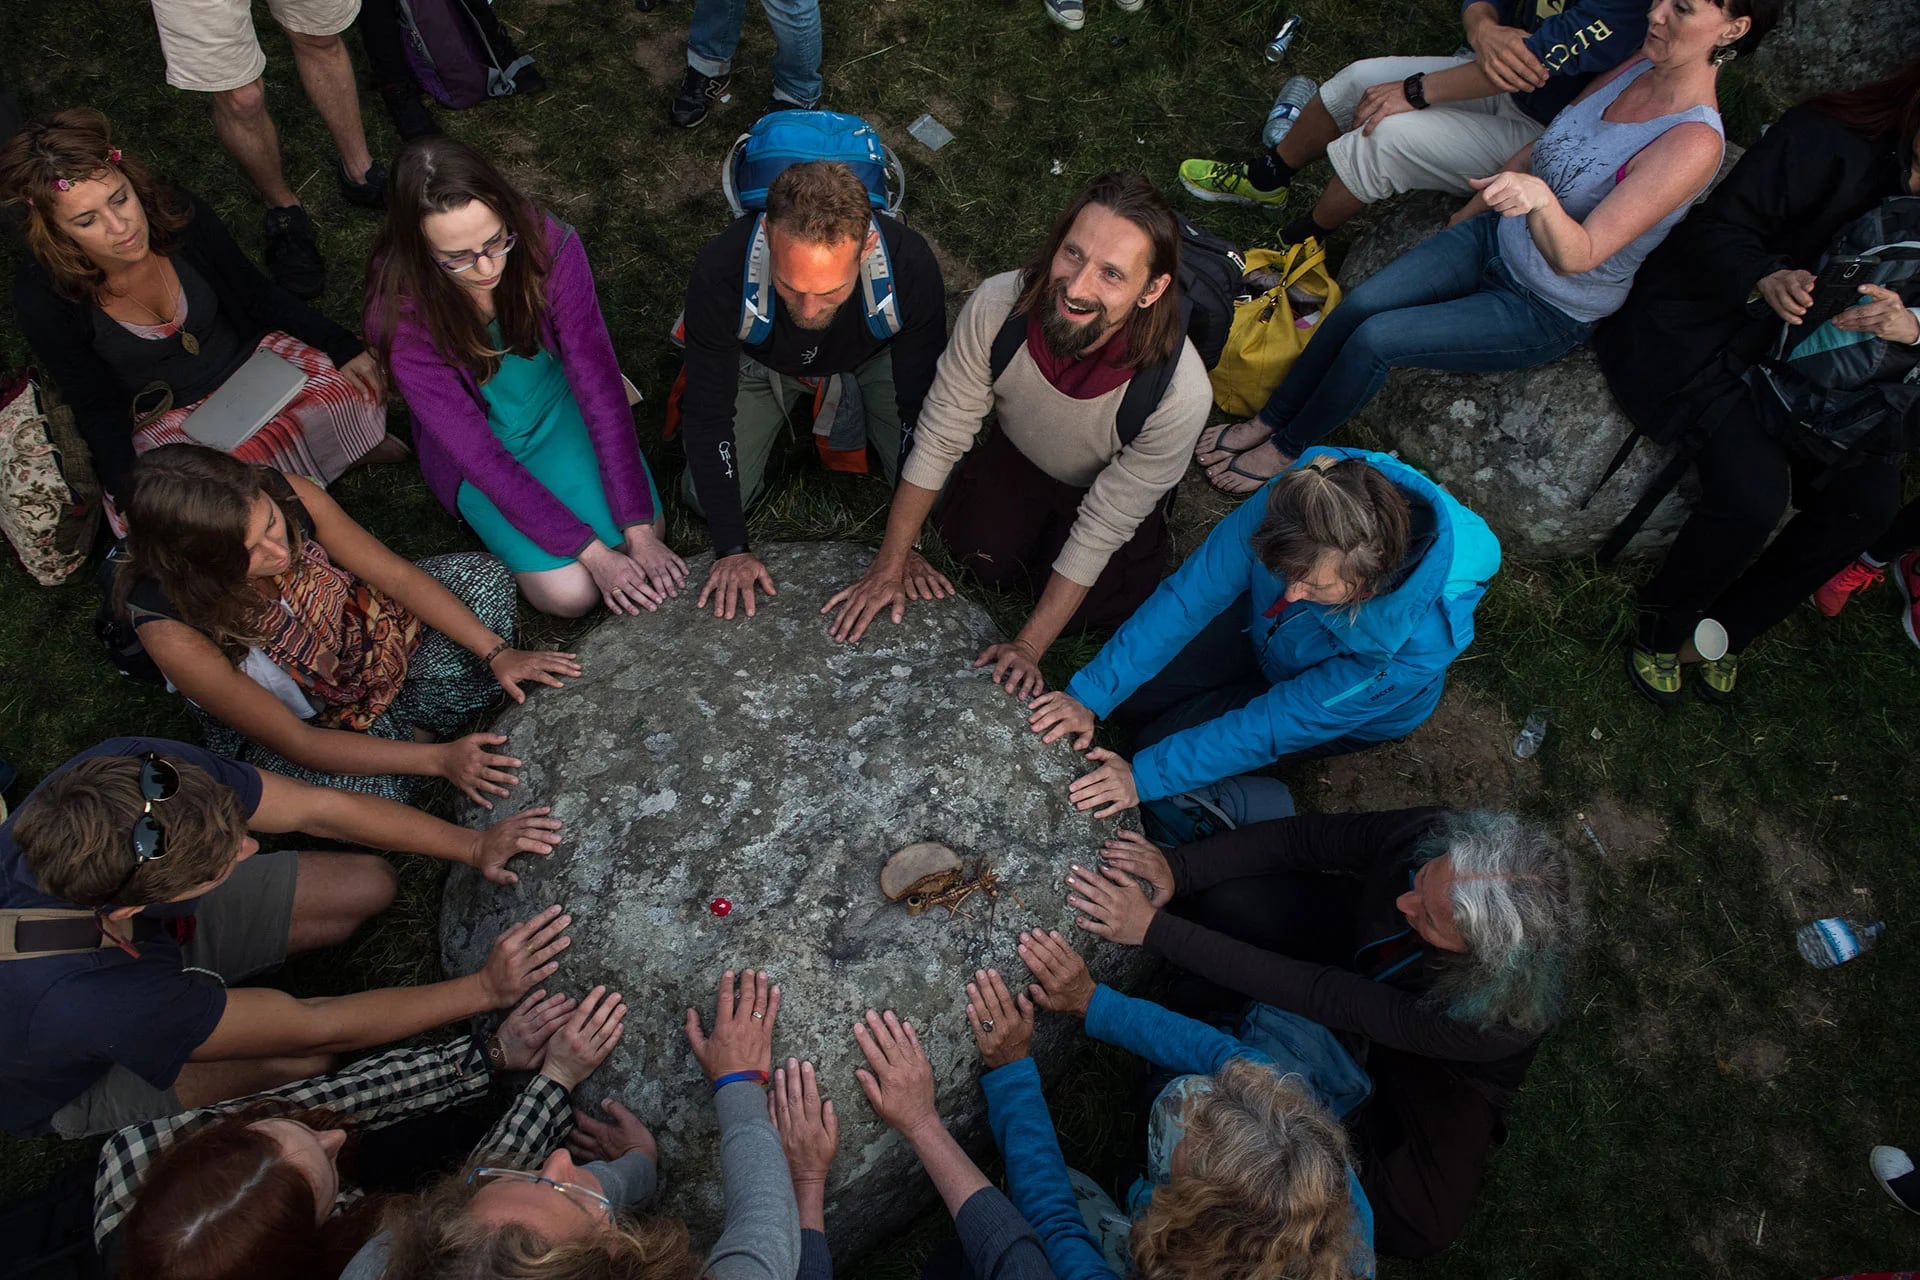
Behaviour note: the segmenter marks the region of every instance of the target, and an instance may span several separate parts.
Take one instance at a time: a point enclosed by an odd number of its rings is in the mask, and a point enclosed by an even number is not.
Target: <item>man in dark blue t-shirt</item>
[[[52,773],[0,828],[0,1129],[78,1137],[232,1098],[327,1070],[333,1055],[394,1040],[513,1002],[552,971],[569,919],[554,906],[501,935],[481,972],[421,987],[384,989],[340,997],[297,999],[271,988],[228,988],[228,984],[281,963],[289,954],[339,943],[393,900],[396,879],[385,860],[374,854],[295,852],[263,854],[249,832],[297,832],[461,862],[504,884],[518,879],[504,867],[514,853],[551,853],[560,825],[545,808],[528,809],[479,833],[383,799],[310,786],[167,739],[117,738],[83,752]]]

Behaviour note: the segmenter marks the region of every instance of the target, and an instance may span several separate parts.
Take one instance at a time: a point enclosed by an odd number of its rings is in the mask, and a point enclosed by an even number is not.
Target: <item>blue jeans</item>
[[[1498,216],[1486,213],[1430,237],[1354,289],[1320,321],[1320,328],[1258,416],[1275,430],[1274,441],[1281,452],[1293,457],[1343,424],[1378,393],[1391,369],[1409,367],[1464,372],[1485,372],[1532,367],[1558,358],[1587,337],[1593,325],[1575,320],[1518,284],[1503,264],[1497,246]]]
[[[822,90],[820,71],[822,44],[819,0],[760,0],[776,41],[773,75],[775,96],[805,107],[819,100]],[[714,77],[730,74],[732,58],[740,39],[745,15],[745,0],[695,0],[689,31],[688,65],[703,74]]]

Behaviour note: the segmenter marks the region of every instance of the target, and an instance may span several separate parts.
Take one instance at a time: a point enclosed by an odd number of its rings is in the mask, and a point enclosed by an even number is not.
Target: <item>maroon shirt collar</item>
[[[1126,383],[1134,375],[1134,368],[1122,366],[1129,353],[1128,335],[1124,327],[1097,350],[1082,358],[1062,360],[1053,355],[1043,337],[1040,317],[1036,314],[1028,317],[1026,347],[1042,375],[1056,390],[1074,399],[1088,400],[1100,398]]]

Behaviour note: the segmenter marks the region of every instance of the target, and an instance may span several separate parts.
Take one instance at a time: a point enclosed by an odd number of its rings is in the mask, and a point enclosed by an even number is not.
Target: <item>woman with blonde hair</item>
[[[1034,699],[1030,725],[1050,742],[1071,734],[1076,750],[1088,751],[1097,719],[1110,717],[1135,731],[1131,761],[1101,747],[1087,752],[1097,769],[1071,784],[1074,805],[1102,817],[1269,765],[1346,753],[1403,736],[1423,722],[1440,700],[1448,667],[1473,640],[1473,612],[1501,561],[1498,542],[1483,520],[1422,473],[1389,455],[1358,450],[1314,449],[1225,518],[1067,686]]]
[[[385,438],[384,380],[360,340],[276,286],[242,253],[217,215],[196,197],[162,182],[143,163],[114,144],[105,115],[77,108],[27,126],[0,149],[0,204],[24,206],[28,256],[15,279],[14,302],[19,324],[38,361],[72,408],[111,502],[121,504],[136,455],[165,444],[189,441],[187,422],[193,411],[259,352],[270,352],[294,366],[306,379],[293,398],[259,429],[231,449],[235,456],[312,477],[324,486],[361,460],[405,455],[396,442],[374,454]]]
[[[1347,1137],[1333,1111],[1357,1103],[1355,1080],[1327,1071],[1308,1040],[1292,1046],[1284,1063],[1256,1045],[1093,982],[1084,962],[1058,933],[1022,933],[1019,954],[1038,981],[1016,998],[995,971],[981,971],[967,987],[969,1020],[988,1072],[982,1078],[993,1132],[1006,1160],[1010,1196],[1040,1235],[1058,1280],[1096,1280],[1132,1274],[1143,1280],[1347,1280],[1373,1276],[1372,1208],[1351,1165]],[[1029,1050],[1036,1007],[1084,1018],[1089,1036],[1129,1050],[1175,1074],[1152,1104],[1145,1175],[1128,1191],[1124,1213],[1085,1177],[1066,1167]]]

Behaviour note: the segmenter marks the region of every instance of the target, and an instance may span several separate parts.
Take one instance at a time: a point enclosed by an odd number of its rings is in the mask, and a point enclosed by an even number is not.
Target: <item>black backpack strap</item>
[[[1117,433],[1122,449],[1128,447],[1141,433],[1147,420],[1158,407],[1169,389],[1184,351],[1194,313],[1194,305],[1190,297],[1183,295],[1179,305],[1179,331],[1181,340],[1171,358],[1158,364],[1138,369],[1130,381],[1117,414]]]
[[[1024,313],[1016,310],[1010,312],[995,336],[990,350],[990,385],[998,380],[1006,370],[1024,342],[1027,329],[1027,318]]]
[[[1664,499],[1674,488],[1746,391],[1743,384],[1719,396],[1705,408],[1688,438],[1676,451],[1675,456],[1658,472],[1629,513],[1617,524],[1595,555],[1599,564],[1608,566],[1618,557]],[[1621,447],[1593,493],[1623,464],[1640,434],[1636,429]]]

